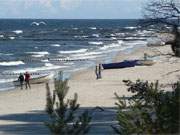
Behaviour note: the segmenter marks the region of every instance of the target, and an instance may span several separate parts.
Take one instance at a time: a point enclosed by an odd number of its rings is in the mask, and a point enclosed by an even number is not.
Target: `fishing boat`
[[[50,75],[44,75],[40,76],[36,76],[35,78],[35,76],[30,79],[30,84],[36,84],[48,82],[50,79]],[[17,80],[13,81],[13,82],[15,86],[20,86],[20,82]]]
[[[121,62],[112,63],[102,64],[103,69],[110,69],[125,68],[137,66],[150,66],[156,63],[152,60],[125,60]]]
[[[138,60],[125,60],[125,61],[114,63],[112,63],[102,64],[103,69],[114,69],[121,68],[134,67],[136,64],[137,66]]]

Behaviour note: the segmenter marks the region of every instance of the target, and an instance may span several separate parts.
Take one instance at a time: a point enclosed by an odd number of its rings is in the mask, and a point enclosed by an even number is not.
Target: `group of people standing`
[[[25,84],[26,90],[29,86],[29,90],[31,88],[30,83],[30,75],[27,71],[25,74],[22,74],[22,73],[19,75],[18,80],[20,82],[20,86],[22,90],[23,89],[23,85],[25,81]]]
[[[102,78],[101,73],[101,64],[97,65],[96,65],[95,69],[96,79],[101,79]]]

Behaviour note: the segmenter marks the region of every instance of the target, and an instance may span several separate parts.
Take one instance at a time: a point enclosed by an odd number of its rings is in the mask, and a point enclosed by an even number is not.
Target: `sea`
[[[126,52],[128,53],[132,51],[136,48],[146,46],[148,38],[151,38],[153,31],[150,29],[142,28],[138,25],[140,21],[133,19],[105,20],[75,20],[71,19],[67,20],[43,19],[0,19],[0,91],[12,89],[15,87],[13,83],[14,80],[17,80],[19,74],[27,71],[34,75],[52,74],[52,76],[56,74],[60,71],[63,71],[64,76],[68,78],[76,71],[92,67],[96,64],[101,63],[106,63],[111,62],[118,52]]]

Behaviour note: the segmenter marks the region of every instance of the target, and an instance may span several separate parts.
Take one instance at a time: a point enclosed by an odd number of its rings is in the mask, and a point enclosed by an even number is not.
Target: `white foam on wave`
[[[121,40],[116,41],[118,42],[118,44],[122,45],[124,42]]]
[[[98,55],[96,56],[81,56],[82,59],[94,59],[101,56]],[[73,58],[77,58],[79,57],[75,57]]]
[[[4,38],[4,35],[0,35],[0,38]]]
[[[140,41],[136,40],[138,41],[128,42],[125,44],[124,45],[130,46],[131,45],[135,46],[136,45],[146,45],[147,43],[147,41],[138,40]]]
[[[43,60],[40,61],[42,62],[49,62],[49,60],[47,59]]]
[[[112,51],[112,48],[113,49],[121,47],[121,46],[125,43],[121,40],[116,41],[119,43],[114,43],[107,45],[105,45],[99,49],[102,50],[106,50],[111,49],[111,50],[108,51]]]
[[[37,58],[44,57],[44,55],[39,55],[41,54],[37,55],[39,54],[35,55],[30,55],[33,57]]]
[[[62,45],[58,44],[51,44],[52,47],[60,47]]]
[[[10,56],[14,55],[10,53],[7,54],[3,53],[0,53],[0,55]]]
[[[141,30],[137,31],[137,34],[144,35],[151,34],[155,33],[153,31],[145,30]]]
[[[120,47],[121,45],[122,44],[117,44],[113,43],[109,45],[106,45],[100,48],[100,50],[106,50],[111,48]]]
[[[130,26],[132,27],[124,27],[127,29],[132,29],[130,30],[135,29],[138,27],[134,27]]]
[[[81,36],[76,36],[78,35],[74,36],[74,38],[87,38],[89,37],[85,35]]]
[[[65,51],[59,51],[59,53],[64,54],[79,53],[83,53],[87,51],[87,49],[80,49],[78,50]]]
[[[17,80],[17,78],[13,78],[15,79],[0,79],[0,83],[6,83],[11,82],[15,80]]]
[[[22,34],[24,32],[21,30],[14,30],[16,31],[12,31],[17,34]]]
[[[88,42],[89,44],[96,45],[102,45],[104,43],[102,41],[96,42],[91,41],[93,42]]]
[[[87,38],[89,37],[85,35],[84,35],[80,37]]]
[[[25,73],[26,71],[31,72],[37,72],[49,70],[53,70],[58,69],[65,68],[68,66],[61,66],[53,65],[51,66],[45,66],[33,68],[29,68],[23,69],[12,71],[14,73]]]
[[[89,29],[96,30],[98,28],[94,27],[89,27]]]
[[[136,40],[134,39],[139,40],[145,40],[147,38],[141,37],[127,37],[123,39],[130,40]]]
[[[97,52],[93,51],[95,52],[89,52],[81,54],[76,54],[69,56],[76,59],[76,58],[79,59],[77,58],[86,59],[91,59],[99,57],[99,55],[100,55],[104,52]]]
[[[78,28],[74,27],[75,28],[71,28],[74,30],[78,30]]]
[[[28,54],[33,54],[32,57],[42,57],[49,54],[49,52],[45,51],[41,51],[43,52],[25,52]]]
[[[73,65],[75,63],[73,62],[70,62],[66,63],[63,64],[67,65]]]
[[[15,66],[25,64],[21,61],[11,61],[7,62],[0,62],[0,66]]]
[[[112,40],[116,40],[118,38],[114,37],[111,37]]]
[[[99,35],[100,34],[92,34],[93,37],[97,37],[98,39]]]
[[[14,40],[16,38],[14,37],[9,37],[9,39]]]
[[[125,33],[115,33],[116,36],[125,36],[127,34]]]
[[[45,63],[45,66],[50,67],[55,66],[53,64],[49,63]]]

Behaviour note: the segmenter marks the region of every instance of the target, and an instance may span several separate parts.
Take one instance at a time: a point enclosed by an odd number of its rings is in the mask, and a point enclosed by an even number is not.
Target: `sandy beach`
[[[69,81],[69,88],[68,98],[72,97],[74,93],[78,93],[78,104],[79,102],[82,108],[92,109],[94,107],[98,106],[103,107],[106,111],[111,111],[111,115],[116,113],[110,109],[116,106],[115,105],[116,100],[114,94],[116,92],[121,96],[128,96],[132,94],[126,91],[126,87],[122,81],[122,80],[127,79],[134,81],[138,79],[147,80],[151,82],[156,82],[154,81],[159,80],[160,84],[166,89],[170,87],[169,84],[176,82],[180,77],[180,58],[172,57],[171,53],[172,54],[170,46],[161,46],[157,47],[146,47],[138,49],[131,53],[119,53],[115,59],[115,61],[129,60],[134,59],[143,59],[143,54],[146,53],[155,61],[155,64],[151,66],[139,66],[128,68],[121,69],[103,70],[102,73],[102,79],[96,80],[94,69],[90,69],[82,71],[79,71],[73,74]],[[49,133],[47,128],[42,123],[48,119],[44,111],[46,102],[46,93],[45,84],[38,84],[36,85],[32,85],[32,90],[20,90],[20,88],[13,90],[0,92],[0,134],[24,134],[28,133],[35,134],[42,134]],[[115,116],[109,115],[105,112],[101,116],[99,111],[96,116],[94,115],[95,119],[99,114],[102,121],[103,116],[113,120]],[[112,133],[112,130],[108,129],[107,134]],[[51,82],[51,87],[53,90],[53,85]],[[96,132],[100,132],[99,128]]]

